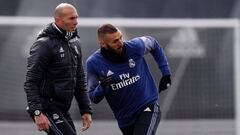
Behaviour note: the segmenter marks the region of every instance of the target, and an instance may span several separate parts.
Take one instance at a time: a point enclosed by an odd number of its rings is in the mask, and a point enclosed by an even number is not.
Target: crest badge
[[[59,119],[59,116],[56,112],[55,114],[54,112],[53,117],[54,120]]]
[[[135,67],[135,61],[132,59],[130,59],[128,60],[129,64],[130,69],[131,68]]]

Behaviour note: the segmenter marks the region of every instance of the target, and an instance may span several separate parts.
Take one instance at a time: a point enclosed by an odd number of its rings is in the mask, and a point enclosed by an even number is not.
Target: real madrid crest
[[[135,67],[135,61],[132,59],[130,59],[128,60],[129,64],[130,69],[131,68]]]
[[[54,112],[53,117],[54,120],[59,119],[59,116],[56,112],[55,114]]]

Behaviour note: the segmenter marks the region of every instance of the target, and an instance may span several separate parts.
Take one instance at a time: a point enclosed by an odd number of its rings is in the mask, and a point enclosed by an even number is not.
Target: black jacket
[[[30,55],[27,61],[27,68],[26,81],[24,85],[24,89],[26,93],[27,97],[28,107],[28,112],[32,113],[35,110],[42,110],[47,109],[53,105],[62,111],[66,113],[69,109],[74,95],[80,109],[81,114],[86,113],[92,113],[90,102],[87,92],[85,74],[83,68],[82,61],[82,57],[80,43],[80,39],[76,32],[69,34],[57,28],[55,24],[52,23],[47,26],[38,36],[36,40],[30,49]]]

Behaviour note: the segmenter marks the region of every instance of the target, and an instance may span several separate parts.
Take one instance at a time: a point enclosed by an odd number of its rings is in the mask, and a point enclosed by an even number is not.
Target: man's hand
[[[49,128],[51,125],[47,117],[42,113],[38,116],[34,116],[35,123],[37,127],[38,130],[40,131],[44,131],[48,132],[49,130]]]
[[[167,76],[163,76],[160,81],[159,84],[159,93],[162,91],[166,90],[167,88],[171,86],[171,76],[169,75],[165,75]]]
[[[87,130],[91,125],[92,121],[91,114],[87,113],[86,113],[82,115],[82,119],[83,127],[81,129],[82,132]]]
[[[112,78],[113,77],[109,76],[105,78],[100,80],[100,85],[104,88],[105,88],[110,85],[110,83],[112,79]]]

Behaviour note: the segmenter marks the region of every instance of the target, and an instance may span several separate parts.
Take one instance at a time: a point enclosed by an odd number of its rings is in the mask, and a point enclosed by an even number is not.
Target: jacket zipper
[[[71,63],[71,69],[72,67],[71,72],[71,78],[73,83],[72,84],[72,91],[74,91],[74,79],[73,75],[74,65],[73,66],[74,62],[72,54],[72,49],[70,44],[68,40],[68,45],[70,58],[71,60],[70,59]]]

